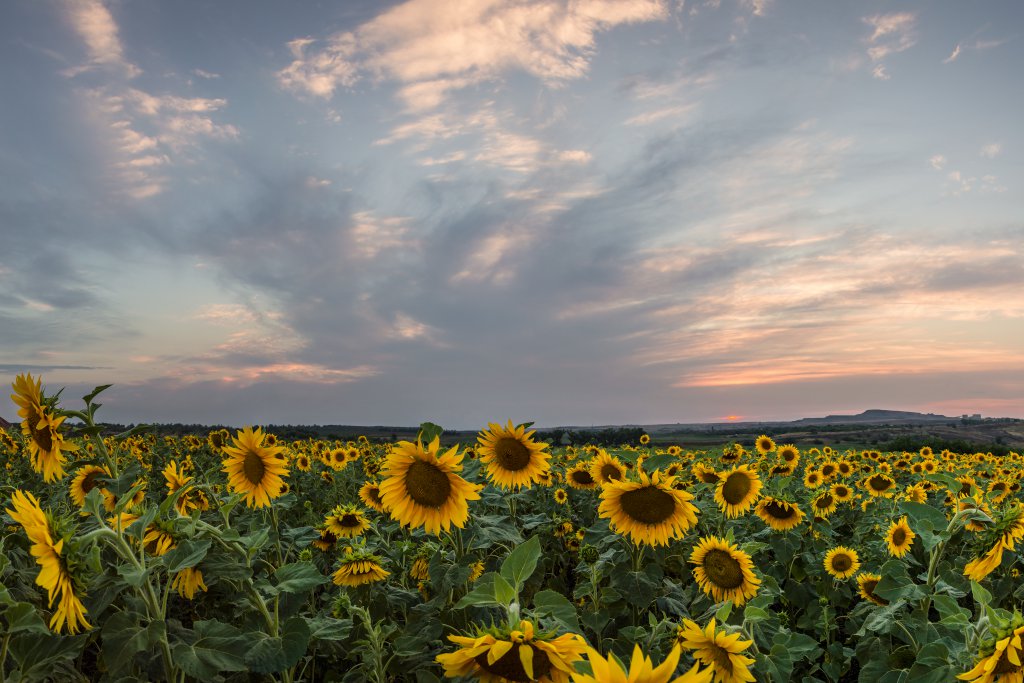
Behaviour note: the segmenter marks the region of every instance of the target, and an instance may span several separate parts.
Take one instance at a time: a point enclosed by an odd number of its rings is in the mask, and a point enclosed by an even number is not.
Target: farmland
[[[114,435],[100,425],[99,388],[79,405],[47,394],[36,378],[20,375],[13,388],[19,421],[0,433],[0,489],[5,517],[0,560],[1,667],[6,680],[440,681],[671,681],[732,683],[750,681],[1020,681],[1024,667],[1017,544],[1024,538],[1020,459],[1011,424],[942,426],[965,442],[1002,439],[1006,450],[888,449],[882,444],[919,433],[913,426],[746,432],[742,426],[716,441],[698,430],[650,429],[621,444],[553,443],[527,425],[498,420],[474,433],[446,434],[428,422],[412,433],[297,438],[254,427],[172,435],[133,429]]]

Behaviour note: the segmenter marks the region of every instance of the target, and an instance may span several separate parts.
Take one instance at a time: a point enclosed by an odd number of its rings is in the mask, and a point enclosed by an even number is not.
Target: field
[[[0,669],[4,680],[203,681],[529,681],[840,682],[1020,682],[1024,676],[1024,618],[1017,610],[1022,588],[1016,546],[1024,537],[1019,453],[882,450],[789,442],[762,435],[720,447],[673,441],[665,432],[616,445],[548,445],[527,425],[489,424],[475,438],[442,447],[440,427],[427,423],[410,439],[286,439],[260,429],[216,430],[204,435],[156,436],[139,429],[107,436],[98,422],[97,390],[79,407],[43,394],[37,379],[20,375],[13,388],[21,423],[0,432],[0,496],[5,513],[0,556]]]

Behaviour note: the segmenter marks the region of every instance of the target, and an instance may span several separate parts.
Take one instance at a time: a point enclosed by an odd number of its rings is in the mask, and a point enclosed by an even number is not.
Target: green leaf
[[[883,565],[880,572],[882,577],[875,589],[875,593],[883,598],[893,602],[899,599],[914,600],[923,598],[925,593],[921,586],[916,585],[907,572],[905,565],[899,559],[891,559]]]
[[[190,539],[184,539],[173,549],[166,553],[163,557],[164,562],[168,572],[173,574],[187,568],[194,567],[204,559],[211,545],[211,541],[207,539],[200,540]]]
[[[542,590],[534,596],[534,610],[540,615],[548,615],[558,623],[564,630],[577,634],[580,630],[577,612],[575,606],[563,595],[551,590]]]
[[[908,516],[908,520],[912,530],[916,531],[919,526],[924,525],[928,528],[934,530],[946,529],[948,521],[943,513],[939,510],[931,505],[909,501],[902,501],[899,506],[902,512]]]
[[[754,623],[766,620],[770,618],[770,614],[765,610],[749,604],[744,610],[744,621]]]
[[[352,619],[339,619],[323,616],[317,616],[315,617],[306,619],[310,632],[311,639],[325,641],[341,641],[346,639],[350,634],[352,627]]]
[[[134,588],[140,587],[146,580],[146,578],[150,572],[150,568],[137,568],[132,565],[118,565],[117,570],[118,575],[130,586]]]
[[[112,386],[114,384],[108,384],[95,387],[92,392],[87,395],[83,397],[83,401],[87,404],[92,403],[93,399],[101,393]]]
[[[3,613],[7,623],[6,634],[20,633],[49,634],[50,632],[45,623],[39,615],[34,606],[29,603],[17,602],[6,608]]]
[[[243,671],[246,667],[242,654],[252,643],[252,635],[246,635],[233,626],[222,622],[212,620],[195,622],[192,638],[175,642],[172,649],[174,661],[188,675],[201,680],[213,679],[221,671]]]
[[[305,593],[327,582],[327,578],[310,562],[297,562],[284,565],[276,570],[274,574],[277,584],[270,589],[270,594],[283,593]]]
[[[993,597],[991,593],[979,583],[972,580],[971,582],[971,588],[972,596],[976,602],[986,607],[991,604]]]
[[[497,604],[495,600],[495,579],[500,576],[494,572],[489,572],[484,574],[475,582],[473,590],[462,597],[455,606],[456,609],[460,609],[474,605],[493,605]]]
[[[443,428],[440,426],[430,422],[425,422],[420,424],[419,432],[417,437],[425,446],[432,442],[434,438],[439,438],[443,432]]]
[[[280,637],[264,636],[251,645],[245,655],[245,662],[251,670],[260,673],[271,673],[283,671],[295,665],[306,651],[311,635],[305,620],[300,617],[292,617],[283,624]]]
[[[500,574],[510,584],[515,587],[516,594],[521,591],[526,581],[535,571],[540,554],[540,542],[538,536],[534,536],[513,550],[501,565]]]
[[[149,647],[149,632],[145,629],[139,629],[139,616],[125,612],[117,612],[108,618],[101,629],[103,644],[101,649],[104,661],[111,674],[117,674],[125,671],[131,667],[135,655]]]
[[[517,599],[518,594],[518,590],[511,585],[502,575],[499,574],[494,577],[494,599],[497,604],[506,606]]]
[[[678,457],[666,454],[659,454],[650,457],[644,460],[642,465],[645,471],[652,474],[655,470],[662,469],[679,462]]]
[[[726,622],[731,614],[733,607],[733,602],[729,600],[723,603],[716,612],[716,620],[720,623]]]

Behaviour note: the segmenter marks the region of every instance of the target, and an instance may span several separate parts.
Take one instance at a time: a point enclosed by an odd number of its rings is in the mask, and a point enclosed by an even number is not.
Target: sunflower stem
[[[920,648],[916,640],[907,628],[903,625],[901,621],[895,620],[894,622],[903,632],[909,640],[912,647],[914,648],[915,654],[920,652]]]

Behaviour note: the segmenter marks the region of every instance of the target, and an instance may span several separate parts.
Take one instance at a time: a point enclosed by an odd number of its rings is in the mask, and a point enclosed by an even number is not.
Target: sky
[[[1024,7],[1016,0],[821,3],[815,0],[352,0],[334,2],[10,0],[0,10],[0,382],[31,371],[72,408],[91,386],[110,383],[99,418],[124,423],[413,425],[426,420],[471,430],[508,419],[548,426],[791,419],[875,408],[1024,417],[1024,85]],[[0,415],[14,419],[14,404],[0,402]]]

